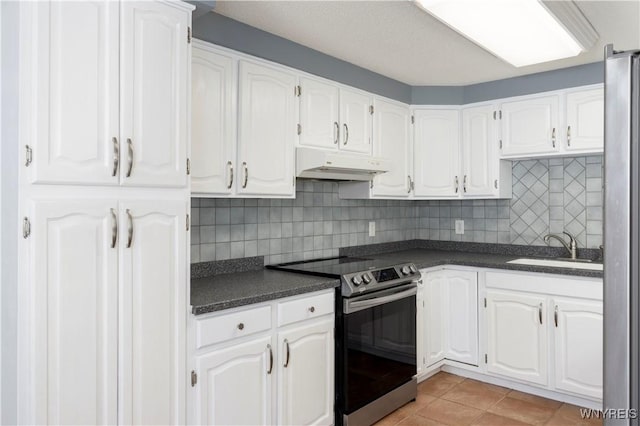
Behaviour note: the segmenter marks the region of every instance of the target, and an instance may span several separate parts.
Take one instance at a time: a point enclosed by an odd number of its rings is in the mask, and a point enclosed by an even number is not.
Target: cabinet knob
[[[243,323],[239,323],[237,327],[239,330],[243,330],[244,329],[244,325]]]
[[[312,305],[309,309],[310,312],[313,313],[315,312],[315,307],[313,306]]]

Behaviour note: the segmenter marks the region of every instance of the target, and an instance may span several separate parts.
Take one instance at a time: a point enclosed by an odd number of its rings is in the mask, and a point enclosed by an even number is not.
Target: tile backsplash
[[[513,161],[513,197],[509,200],[450,200],[428,201],[388,200],[342,200],[338,198],[338,183],[326,181],[298,180],[296,199],[192,199],[191,263],[264,255],[266,264],[337,255],[340,247],[406,240],[415,238],[450,241],[465,241],[527,245],[544,245],[543,236],[548,233],[561,233],[564,229],[577,237],[579,247],[597,248],[602,242],[602,174],[602,156],[590,156]],[[455,234],[455,219],[464,219],[465,233],[460,235]],[[368,221],[375,221],[377,235],[369,238]]]

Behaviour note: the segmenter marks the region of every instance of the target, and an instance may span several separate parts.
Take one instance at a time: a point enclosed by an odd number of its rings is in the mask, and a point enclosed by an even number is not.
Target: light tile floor
[[[595,418],[582,420],[578,406],[572,405],[469,379],[447,373],[441,372],[419,384],[417,400],[409,403],[390,414],[376,424],[376,426],[438,426],[442,425],[459,426],[508,426],[531,425],[567,426],[583,425],[585,426],[602,425],[602,420]]]

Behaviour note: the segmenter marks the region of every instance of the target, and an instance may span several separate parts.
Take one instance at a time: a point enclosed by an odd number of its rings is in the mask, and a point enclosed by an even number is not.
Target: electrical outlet
[[[369,236],[374,238],[376,230],[375,229],[375,223],[374,221],[370,221],[369,224]]]
[[[455,233],[458,234],[464,234],[464,220],[455,220]]]

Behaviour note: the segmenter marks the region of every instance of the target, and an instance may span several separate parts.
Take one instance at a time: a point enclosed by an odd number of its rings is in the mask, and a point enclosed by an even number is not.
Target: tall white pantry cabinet
[[[191,28],[191,5],[173,1],[121,2],[105,0],[88,2],[23,2],[20,7],[20,144],[23,151],[19,182],[20,213],[23,223],[19,270],[18,421],[22,424],[182,424],[186,423],[186,324],[188,296],[189,164],[188,158]]]

